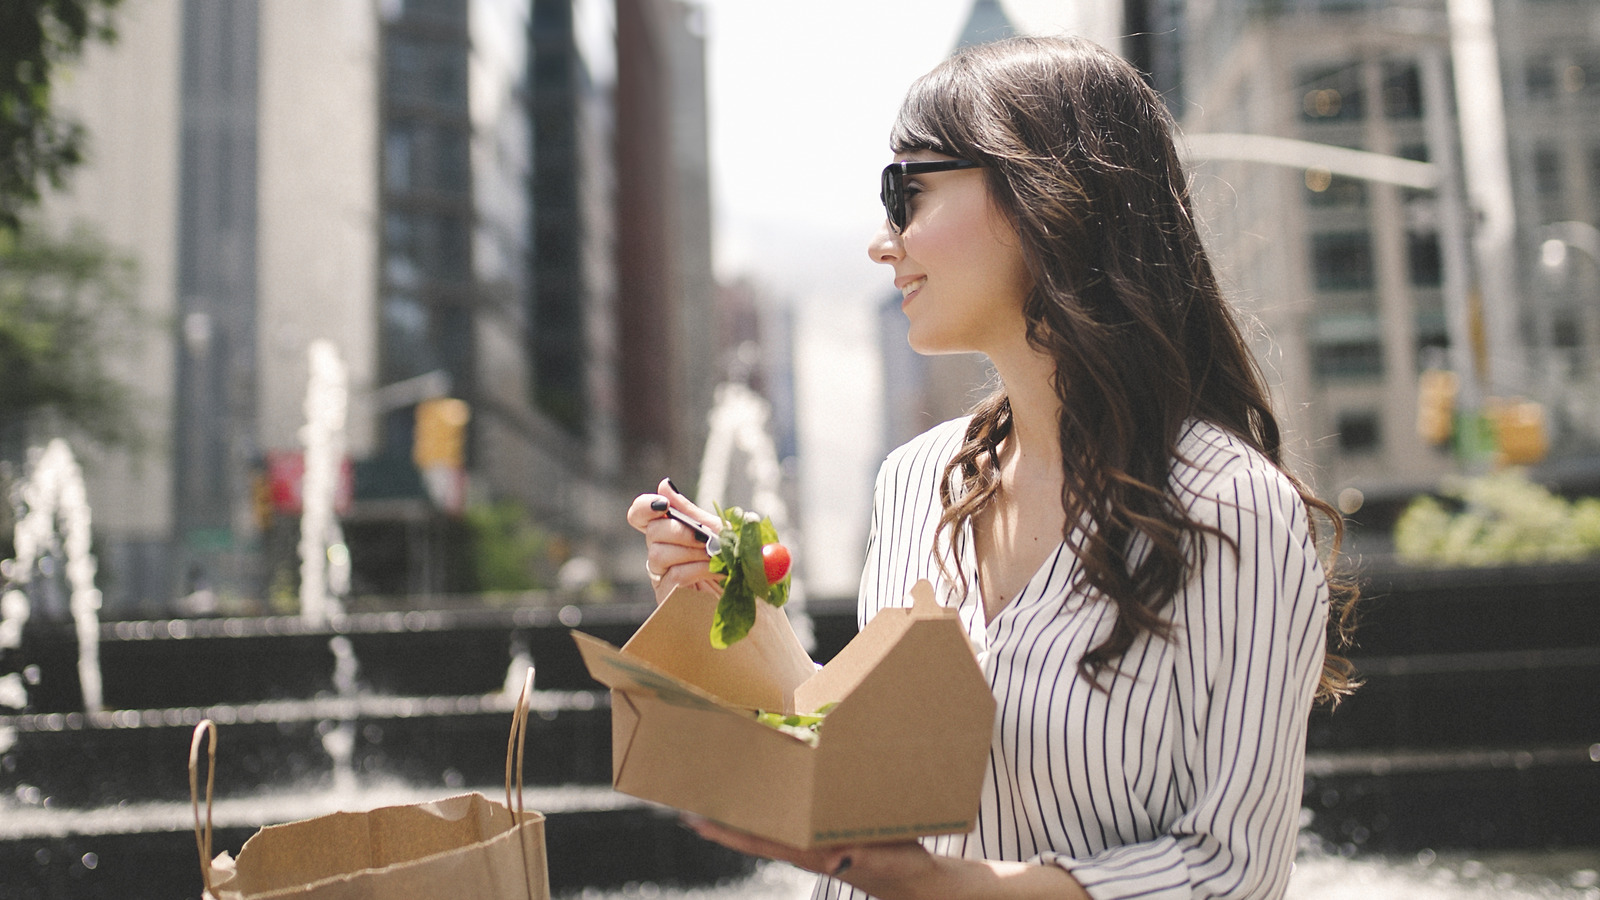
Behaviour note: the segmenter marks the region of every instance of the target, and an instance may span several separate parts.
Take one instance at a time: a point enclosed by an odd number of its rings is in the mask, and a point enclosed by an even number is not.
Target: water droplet
[[[1419,865],[1425,867],[1432,865],[1437,860],[1437,855],[1435,851],[1425,848],[1417,853],[1416,859]]]
[[[97,854],[89,852],[82,855],[81,862],[85,869],[92,870],[97,868],[99,860]]]

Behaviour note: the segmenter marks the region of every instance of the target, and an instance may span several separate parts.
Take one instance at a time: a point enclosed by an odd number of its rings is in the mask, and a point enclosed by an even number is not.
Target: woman
[[[1221,294],[1196,230],[1166,111],[1132,66],[1084,40],[1020,38],[966,49],[913,84],[891,136],[896,161],[883,173],[887,222],[868,246],[872,258],[893,268],[913,347],[921,353],[984,352],[1001,384],[969,417],[940,425],[891,454],[879,472],[859,620],[902,600],[917,578],[933,577],[972,635],[999,703],[987,780],[974,833],[905,843],[798,852],[697,820],[700,833],[747,852],[782,858],[825,874],[819,897],[1274,897],[1283,895],[1295,851],[1307,719],[1314,697],[1333,700],[1351,688],[1344,661],[1324,653],[1329,633],[1342,637],[1349,596],[1330,607],[1330,583],[1318,559],[1312,514],[1339,519],[1283,468],[1279,435],[1258,370]],[[629,520],[646,534],[650,569],[659,593],[709,579],[704,552],[684,527],[661,517],[668,502],[707,522],[716,522],[666,483],[631,506]]]

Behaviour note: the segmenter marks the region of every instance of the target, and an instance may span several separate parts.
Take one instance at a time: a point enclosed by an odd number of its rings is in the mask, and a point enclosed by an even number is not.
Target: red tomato
[[[782,580],[788,573],[791,565],[791,553],[782,543],[772,543],[762,546],[763,563],[767,584],[775,584]]]

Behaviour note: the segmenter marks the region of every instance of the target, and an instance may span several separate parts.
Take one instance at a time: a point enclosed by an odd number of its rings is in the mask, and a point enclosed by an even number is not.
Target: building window
[[[1340,208],[1359,209],[1365,207],[1367,198],[1366,183],[1361,180],[1333,174],[1324,169],[1308,169],[1305,174],[1306,201],[1309,206],[1321,208]]]
[[[1340,122],[1359,121],[1363,114],[1363,96],[1361,88],[1359,63],[1336,68],[1310,71],[1302,75],[1300,82],[1304,90],[1301,115],[1304,120],[1315,122]]]
[[[386,92],[393,101],[418,104],[437,104],[449,107],[463,106],[466,101],[466,53],[463,47],[450,43],[396,35],[389,41],[385,58]]]
[[[1561,79],[1563,88],[1566,92],[1593,96],[1600,95],[1600,54],[1590,53],[1579,58],[1572,64],[1565,67],[1562,72]]]
[[[1448,351],[1450,344],[1447,319],[1443,307],[1443,297],[1437,293],[1427,292],[1417,295],[1417,308],[1414,321],[1416,346],[1416,362],[1418,372],[1430,368],[1440,368],[1448,365]]]
[[[1411,285],[1419,287],[1439,287],[1442,282],[1442,265],[1440,244],[1438,234],[1427,234],[1409,233],[1407,239],[1409,276]]]
[[[463,195],[470,189],[469,133],[463,125],[396,115],[386,128],[384,147],[384,185],[393,194],[434,191]]]
[[[1338,446],[1341,453],[1352,454],[1371,453],[1380,449],[1381,441],[1380,418],[1374,410],[1343,411],[1337,417]]]
[[[1412,119],[1421,117],[1423,104],[1418,66],[1411,62],[1385,62],[1383,69],[1383,103],[1385,117],[1397,119]]]
[[[413,185],[413,166],[415,137],[411,129],[404,124],[395,123],[387,128],[384,143],[383,171],[385,188],[392,192],[403,192],[411,189]]]
[[[1556,92],[1556,79],[1548,58],[1544,58],[1528,63],[1524,71],[1525,83],[1527,95],[1530,99],[1548,99],[1554,96]]]
[[[1364,231],[1312,235],[1312,258],[1315,286],[1320,290],[1369,290],[1373,284],[1372,254],[1369,235]]]
[[[1366,341],[1329,343],[1312,346],[1312,366],[1314,374],[1322,379],[1331,380],[1376,378],[1382,376],[1382,347],[1376,340]]]
[[[1533,165],[1536,190],[1542,199],[1553,199],[1561,194],[1561,170],[1559,154],[1554,147],[1540,146],[1533,150]]]
[[[1589,177],[1591,210],[1591,221],[1600,225],[1600,146],[1592,147],[1589,154]]]
[[[413,292],[393,290],[384,295],[380,311],[382,348],[380,377],[384,383],[390,383],[425,373],[438,367],[438,359],[431,340],[432,318],[429,310]]]

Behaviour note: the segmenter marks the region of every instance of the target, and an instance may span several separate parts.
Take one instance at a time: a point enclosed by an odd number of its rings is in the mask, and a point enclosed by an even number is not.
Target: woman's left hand
[[[933,872],[935,858],[920,843],[913,841],[863,845],[839,846],[809,850],[794,848],[726,827],[697,816],[684,814],[683,822],[703,838],[745,854],[787,862],[816,873],[834,877],[880,896],[896,896],[891,887],[912,885]]]
[[[1025,863],[962,859],[934,855],[918,842],[910,841],[801,850],[738,831],[686,813],[682,821],[702,837],[745,854],[788,862],[805,869],[843,881],[881,900],[911,900],[930,897],[955,898],[1090,900],[1081,885],[1062,868]]]

